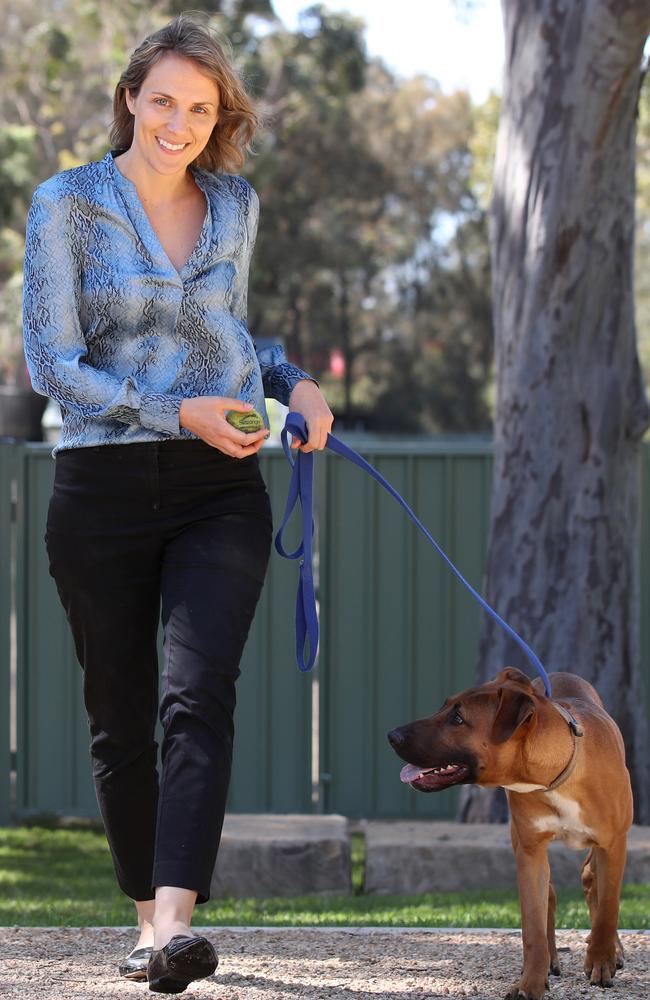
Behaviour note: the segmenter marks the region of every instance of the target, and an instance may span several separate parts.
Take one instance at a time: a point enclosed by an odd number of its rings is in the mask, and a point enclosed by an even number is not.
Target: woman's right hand
[[[184,399],[181,403],[179,414],[179,424],[213,447],[232,457],[244,458],[257,453],[269,435],[267,427],[255,433],[245,433],[234,428],[225,418],[225,413],[232,410],[248,412],[254,409],[252,405],[241,400],[224,397],[204,396]]]

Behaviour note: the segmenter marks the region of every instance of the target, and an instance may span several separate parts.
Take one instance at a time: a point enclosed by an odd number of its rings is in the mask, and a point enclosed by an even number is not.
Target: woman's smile
[[[189,144],[188,142],[180,143],[173,143],[169,140],[166,140],[156,134],[155,138],[160,148],[166,153],[172,155],[177,155],[183,152],[184,150]]]

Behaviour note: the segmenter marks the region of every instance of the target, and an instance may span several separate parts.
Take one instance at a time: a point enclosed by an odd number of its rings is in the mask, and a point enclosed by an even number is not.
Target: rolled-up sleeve
[[[181,399],[162,393],[142,391],[131,376],[121,379],[86,364],[87,347],[80,321],[81,265],[83,258],[87,220],[75,220],[63,196],[54,196],[38,187],[33,196],[27,219],[23,300],[23,325],[25,357],[33,388],[39,393],[51,397],[64,407],[83,416],[135,424],[164,433],[178,435]]]
[[[275,399],[288,406],[292,389],[300,381],[307,379],[318,385],[318,380],[287,360],[283,347],[279,344],[259,348],[252,337],[261,371],[265,397]],[[259,199],[255,190],[249,184],[249,204],[246,219],[246,246],[241,259],[241,263],[234,283],[231,307],[234,316],[246,325],[247,319],[247,306],[250,263],[256,239],[259,219]]]

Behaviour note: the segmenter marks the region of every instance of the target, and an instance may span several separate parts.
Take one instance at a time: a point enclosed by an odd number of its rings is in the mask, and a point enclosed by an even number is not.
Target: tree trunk
[[[649,0],[539,0],[533,3],[503,0],[506,43],[506,71],[497,149],[491,237],[497,384],[494,481],[486,592],[489,601],[533,647],[548,670],[571,671],[593,682],[624,734],[634,791],[637,823],[650,821],[646,716],[640,667],[639,630],[639,444],[648,423],[649,410],[637,357],[633,305],[635,119],[644,42],[650,28]],[[491,620],[483,620],[479,670],[481,680],[491,678],[507,663],[532,671],[519,650]]]

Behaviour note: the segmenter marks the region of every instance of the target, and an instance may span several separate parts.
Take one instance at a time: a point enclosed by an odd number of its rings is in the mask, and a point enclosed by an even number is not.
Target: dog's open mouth
[[[417,790],[427,792],[437,791],[461,782],[468,776],[469,768],[466,764],[452,763],[446,765],[429,769],[410,764],[405,764],[400,773],[401,782],[407,783]]]

